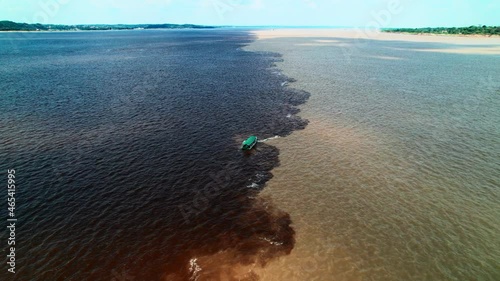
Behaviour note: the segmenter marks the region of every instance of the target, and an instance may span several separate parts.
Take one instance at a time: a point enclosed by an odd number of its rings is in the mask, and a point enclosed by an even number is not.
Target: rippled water
[[[294,246],[294,233],[289,215],[257,195],[271,175],[270,170],[279,164],[277,148],[262,142],[249,155],[238,150],[242,140],[252,133],[260,137],[285,136],[295,129],[303,129],[308,122],[296,116],[297,106],[307,100],[307,93],[283,87],[283,83],[290,80],[271,67],[279,58],[277,54],[248,52],[241,49],[253,39],[247,32],[224,31],[166,31],[20,33],[0,33],[0,167],[4,176],[7,169],[15,169],[17,177],[17,272],[14,277],[2,270],[0,280],[77,280],[220,280],[253,280],[257,277],[251,268],[264,266],[277,257],[288,254]],[[7,217],[6,208],[1,208],[1,218]]]
[[[291,215],[296,233],[296,244],[293,252],[258,273],[265,280],[500,280],[500,83],[500,56],[491,55],[455,54],[437,52],[420,52],[427,49],[442,50],[468,47],[449,44],[340,38],[288,38],[260,40],[250,46],[249,50],[268,50],[282,53],[284,60],[277,65],[284,73],[299,80],[290,86],[311,92],[309,102],[302,106],[300,115],[311,121],[306,129],[272,142],[280,149],[281,166],[273,170],[274,177],[261,195],[270,196],[277,205]]]
[[[282,55],[241,50],[254,39],[245,32],[212,31],[149,31],[0,34],[0,170],[15,168],[18,179],[17,273],[14,280],[494,280],[500,280],[500,176],[500,90],[498,82],[500,60],[499,56],[419,52],[457,47],[449,44],[326,38],[263,40],[251,44],[250,50],[278,52]],[[242,154],[237,147],[249,133],[267,139],[251,154]],[[309,95],[292,87],[313,93],[298,115],[297,108]],[[295,83],[272,67],[275,62]],[[0,280],[13,279],[2,270]],[[1,208],[0,215],[6,217],[5,208]]]

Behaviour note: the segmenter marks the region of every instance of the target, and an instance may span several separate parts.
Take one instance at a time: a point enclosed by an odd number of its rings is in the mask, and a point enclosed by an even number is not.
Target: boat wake
[[[275,137],[265,138],[267,139],[258,140],[259,143],[267,142],[267,141],[275,139],[280,138],[280,136],[273,136]]]

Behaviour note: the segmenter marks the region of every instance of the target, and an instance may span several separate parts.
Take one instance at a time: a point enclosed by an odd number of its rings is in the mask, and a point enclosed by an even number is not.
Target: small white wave
[[[191,274],[190,281],[197,281],[199,278],[199,272],[203,269],[198,265],[197,260],[197,258],[193,258],[188,262],[190,263],[190,267],[189,270]]]
[[[260,172],[256,174],[256,178],[259,180],[263,179],[266,175],[264,173],[260,173]]]
[[[265,237],[260,237],[260,239],[261,239],[268,242],[272,245],[279,246],[283,245],[283,242],[277,242]]]
[[[254,182],[254,183],[251,184],[246,187],[250,188],[257,188],[260,186],[258,184]]]

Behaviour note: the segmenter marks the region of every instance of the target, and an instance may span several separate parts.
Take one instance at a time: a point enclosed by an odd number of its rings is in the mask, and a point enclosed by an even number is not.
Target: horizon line
[[[354,26],[332,25],[229,25],[221,25],[217,24],[213,25],[209,24],[179,23],[170,23],[166,22],[160,23],[79,23],[75,24],[53,23],[39,23],[18,22],[11,20],[0,20],[0,21],[8,21],[16,23],[27,24],[55,25],[75,26],[80,25],[143,25],[159,25],[163,24],[180,25],[195,25],[197,26],[226,28],[230,27],[241,28],[337,28],[347,28],[345,29],[354,28],[362,28],[365,26]],[[475,25],[451,26],[424,26],[422,25],[418,27],[412,26],[413,27],[403,26],[390,26],[379,29],[407,28],[447,28],[460,27],[481,26],[485,26],[482,24],[473,24]],[[490,27],[500,27],[500,25],[484,25]]]

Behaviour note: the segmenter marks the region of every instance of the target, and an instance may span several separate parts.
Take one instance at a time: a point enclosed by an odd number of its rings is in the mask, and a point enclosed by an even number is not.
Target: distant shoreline
[[[466,37],[475,38],[473,37],[480,38],[499,38],[500,36],[500,35],[495,35],[475,34],[456,34],[436,33],[422,33],[402,32],[390,32],[383,30],[382,31],[382,32],[394,34],[408,35],[421,36],[426,36],[433,37],[438,36],[459,37]]]
[[[15,32],[41,32],[64,31],[96,31],[119,30],[133,30],[156,29],[214,29],[219,27],[189,24],[168,24],[170,23],[162,24],[85,24],[73,25],[51,24],[42,24],[38,23],[34,24],[22,23],[18,23],[10,21],[0,21],[0,31]]]
[[[82,29],[76,30],[77,29],[61,30],[38,30],[34,31],[22,30],[0,30],[0,33],[34,33],[32,34],[41,33],[53,33],[76,32],[90,32],[123,31],[133,31],[156,30],[208,30],[212,30],[213,29],[206,28],[144,28],[138,29],[140,28],[136,29],[106,29],[86,30]],[[215,29],[221,29],[217,27],[216,28],[212,28]]]
[[[390,33],[394,33],[416,35],[437,35],[452,36],[475,37],[487,37],[500,36],[500,26],[488,26],[484,25],[482,26],[456,27],[437,27],[415,28],[386,28],[382,29],[382,32]]]

